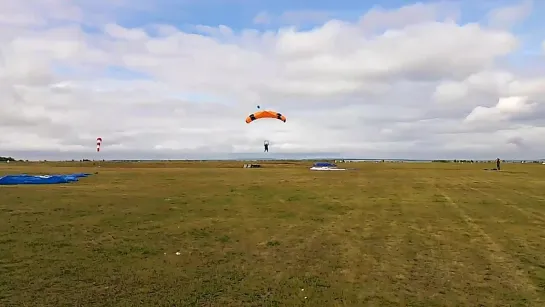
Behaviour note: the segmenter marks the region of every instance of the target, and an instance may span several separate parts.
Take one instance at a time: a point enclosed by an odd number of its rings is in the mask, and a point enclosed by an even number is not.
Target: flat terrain
[[[267,165],[262,169],[242,169],[242,163],[173,163],[102,163],[100,168],[91,164],[5,164],[0,167],[0,175],[11,173],[58,173],[99,172],[76,183],[44,186],[0,186],[0,306],[450,306],[545,306],[545,165],[506,164],[501,172],[485,171],[491,164],[350,163],[359,170],[350,172],[310,172],[308,163]]]

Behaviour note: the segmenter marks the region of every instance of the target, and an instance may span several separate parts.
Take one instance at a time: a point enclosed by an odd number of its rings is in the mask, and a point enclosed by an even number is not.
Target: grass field
[[[7,164],[0,167],[0,176],[9,173],[58,173],[99,172],[76,183],[64,185],[0,187],[0,306],[545,306],[545,165],[506,164],[501,172],[483,171],[493,165],[351,163],[360,170],[349,172],[310,172],[307,164],[268,164],[264,169],[242,169],[242,163],[173,163],[103,163],[100,168],[86,164]]]

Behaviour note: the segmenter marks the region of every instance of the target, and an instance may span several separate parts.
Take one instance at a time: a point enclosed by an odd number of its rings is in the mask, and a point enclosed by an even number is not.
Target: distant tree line
[[[456,160],[432,160],[432,162],[437,163],[475,163],[475,161],[473,160],[458,160],[454,159]],[[484,161],[477,161],[480,162],[486,162]]]
[[[432,160],[432,162],[437,163],[488,163],[496,161],[494,160],[487,161],[481,160],[476,160],[478,161],[472,160],[458,160],[454,159],[456,160]],[[511,161],[511,162],[530,163],[542,163],[545,161],[541,161],[535,160],[533,161]],[[506,160],[501,160],[501,162],[506,162]]]
[[[17,161],[14,158],[10,157],[4,157],[0,156],[0,162],[12,162]]]

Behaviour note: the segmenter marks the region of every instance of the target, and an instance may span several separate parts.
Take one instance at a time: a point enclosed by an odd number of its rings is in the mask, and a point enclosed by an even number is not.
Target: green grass
[[[264,169],[243,169],[241,163],[102,163],[101,167],[78,163],[36,164],[7,164],[0,167],[0,175],[11,173],[69,173],[85,171],[99,173],[72,184],[44,186],[0,186],[0,306],[545,306],[545,166],[505,164],[502,172],[483,171],[489,165],[353,163],[360,170],[352,172],[310,172],[307,164],[266,164]]]

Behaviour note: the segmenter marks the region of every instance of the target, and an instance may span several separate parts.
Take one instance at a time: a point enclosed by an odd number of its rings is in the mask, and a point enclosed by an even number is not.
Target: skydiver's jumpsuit
[[[499,158],[496,159],[497,170],[500,170],[501,168],[501,164],[500,166],[501,163]]]
[[[268,152],[268,150],[269,144],[264,144],[264,149],[265,147],[264,152]]]

